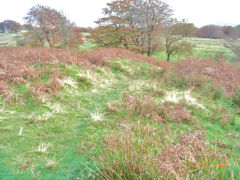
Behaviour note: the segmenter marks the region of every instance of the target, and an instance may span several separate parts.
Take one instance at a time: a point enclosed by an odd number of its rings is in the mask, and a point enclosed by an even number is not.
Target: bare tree
[[[72,40],[76,41],[76,37],[74,33],[75,25],[68,20],[64,14],[52,8],[40,5],[35,5],[37,6],[32,7],[27,14],[28,15],[24,18],[26,22],[27,26],[26,26],[29,32],[28,35],[29,35],[28,39],[37,40],[41,42],[45,40],[47,41],[50,47],[54,47],[55,44],[60,44],[66,48],[68,48],[69,44]],[[80,35],[78,37],[79,43],[82,43],[81,39],[79,39]],[[43,44],[45,43],[41,43],[39,44]]]
[[[195,28],[193,24],[189,23],[185,23],[187,22],[184,20],[181,22],[176,21],[178,20],[173,19],[170,25],[166,26],[165,29],[164,35],[165,41],[165,45],[167,57],[167,61],[169,62],[172,54],[181,54],[188,53],[188,54],[192,53],[192,52],[194,45],[188,42],[183,40],[184,38],[189,36],[193,36]]]
[[[30,9],[27,15],[24,19],[27,21],[25,22],[35,28],[38,32],[38,33],[43,34],[45,38],[49,44],[50,47],[53,47],[56,40],[58,30],[59,24],[58,26],[58,21],[61,17],[61,14],[54,9],[40,5],[36,5]]]
[[[69,41],[73,39],[73,28],[75,25],[68,20],[65,16],[61,16],[59,20],[59,36],[61,43],[64,47],[64,48],[68,49],[69,47]]]
[[[140,23],[142,19],[142,28],[141,26],[142,31],[146,34],[147,38],[147,54],[149,57],[152,53],[152,43],[155,36],[159,31],[162,26],[168,22],[170,17],[171,17],[173,12],[172,9],[170,9],[169,5],[163,2],[164,1],[154,0],[147,0],[142,2],[141,9],[144,9],[140,12],[143,13],[140,17],[139,15],[140,20],[139,18]]]

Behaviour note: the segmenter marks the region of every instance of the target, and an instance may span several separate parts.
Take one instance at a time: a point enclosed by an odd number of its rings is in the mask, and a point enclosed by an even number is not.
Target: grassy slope
[[[51,100],[47,100],[46,103],[41,103],[36,100],[29,97],[25,99],[26,107],[16,106],[7,106],[2,98],[1,119],[1,150],[9,155],[9,161],[2,162],[1,169],[5,169],[5,165],[9,166],[9,172],[10,170],[15,178],[14,174],[20,173],[21,168],[27,161],[31,161],[31,166],[34,166],[33,176],[44,175],[44,179],[58,178],[62,177],[63,179],[76,175],[78,176],[84,168],[80,163],[82,161],[89,166],[87,155],[81,155],[81,141],[86,144],[89,138],[98,139],[104,131],[107,131],[101,123],[94,123],[91,118],[91,114],[96,116],[104,111],[104,106],[111,101],[118,100],[123,92],[127,89],[128,83],[124,75],[113,74],[100,69],[90,73],[89,78],[94,85],[90,90],[89,84],[85,82],[77,83],[76,79],[80,78],[76,75],[81,73],[86,77],[89,71],[80,69],[75,66],[68,66],[64,70],[73,80],[69,80],[64,89],[57,97]],[[18,93],[29,95],[24,85],[20,85],[15,88]],[[38,148],[42,143],[49,145],[48,152],[38,152]],[[22,177],[27,177],[31,167],[26,167],[28,173],[23,173]],[[50,162],[51,166],[57,166],[56,170],[51,170],[52,167],[45,166]],[[22,136],[18,136],[19,131],[23,127]],[[70,85],[72,82],[76,84],[77,88]],[[61,171],[58,175],[58,170],[61,166]],[[64,97],[64,102],[61,101]]]
[[[13,105],[10,106],[4,99],[1,99],[0,114],[0,130],[1,134],[0,141],[0,175],[1,179],[31,179],[35,178],[40,179],[90,179],[93,175],[92,170],[97,171],[93,161],[91,159],[100,154],[104,149],[100,142],[102,138],[111,133],[115,128],[115,122],[128,112],[121,110],[119,114],[111,113],[107,114],[106,105],[110,103],[121,103],[122,95],[127,92],[130,94],[134,94],[138,93],[143,94],[151,92],[177,90],[174,88],[165,86],[156,81],[149,76],[149,72],[158,69],[147,64],[120,59],[116,61],[105,63],[105,67],[101,67],[91,70],[72,65],[50,64],[52,68],[61,68],[62,73],[66,74],[64,88],[54,97],[46,95],[42,96],[43,102],[31,97],[27,89],[24,85],[20,85],[13,87],[18,94],[25,94],[24,98],[25,106]],[[217,100],[217,103],[206,94],[202,96],[201,101],[210,111],[204,110],[190,106],[191,113],[196,117],[196,121],[200,122],[201,127],[197,124],[192,124],[169,122],[163,125],[156,123],[152,123],[153,127],[161,128],[167,125],[174,129],[176,138],[181,131],[194,130],[203,128],[210,143],[215,147],[217,140],[226,144],[229,146],[225,150],[231,154],[230,162],[232,171],[237,174],[239,164],[240,145],[237,137],[231,138],[226,135],[228,131],[239,137],[240,127],[239,115],[234,112],[234,109],[222,100]],[[210,121],[213,115],[215,104],[218,106],[224,106],[235,115],[235,122],[222,127],[220,120],[215,122]],[[42,77],[41,81],[45,81],[49,78],[47,75]],[[199,97],[200,92],[195,92],[194,97]],[[178,91],[185,90],[179,87]],[[110,126],[109,126],[109,122],[114,123]],[[161,97],[156,97],[160,101]]]

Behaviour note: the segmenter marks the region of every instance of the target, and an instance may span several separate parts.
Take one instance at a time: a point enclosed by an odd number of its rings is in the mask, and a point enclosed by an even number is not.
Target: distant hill
[[[234,27],[234,32],[235,38],[240,38],[240,25],[238,25]]]
[[[15,21],[10,20],[6,20],[0,23],[0,32],[7,33],[15,33],[21,30],[22,30],[22,25],[19,23]]]
[[[240,25],[238,25],[234,27],[235,32],[240,32]]]

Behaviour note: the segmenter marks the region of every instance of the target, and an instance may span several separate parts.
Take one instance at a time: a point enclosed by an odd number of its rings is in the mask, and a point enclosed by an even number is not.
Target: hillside
[[[147,57],[143,57],[126,50],[113,48],[107,49],[102,48],[91,51],[80,51],[37,48],[19,48],[1,47],[0,52],[0,91],[1,95],[0,118],[0,174],[2,179],[134,179],[163,179],[167,177],[177,179],[238,179],[239,175],[240,142],[239,85],[240,67],[234,64],[230,65],[223,62],[190,60],[172,64]]]

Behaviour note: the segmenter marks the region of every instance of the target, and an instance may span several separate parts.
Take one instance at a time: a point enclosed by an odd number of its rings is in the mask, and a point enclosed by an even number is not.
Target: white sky
[[[23,24],[23,18],[26,14],[28,9],[37,4],[47,5],[58,10],[62,10],[66,15],[70,19],[78,25],[85,27],[92,26],[92,27],[96,26],[95,21],[102,16],[102,10],[110,0],[0,0],[0,22],[7,19],[17,21]],[[179,19],[186,19],[190,22],[194,23],[198,27],[209,24],[216,24],[223,25],[227,24],[234,25],[240,24],[240,15],[239,11],[240,5],[240,0],[165,0],[175,11],[175,17]]]

